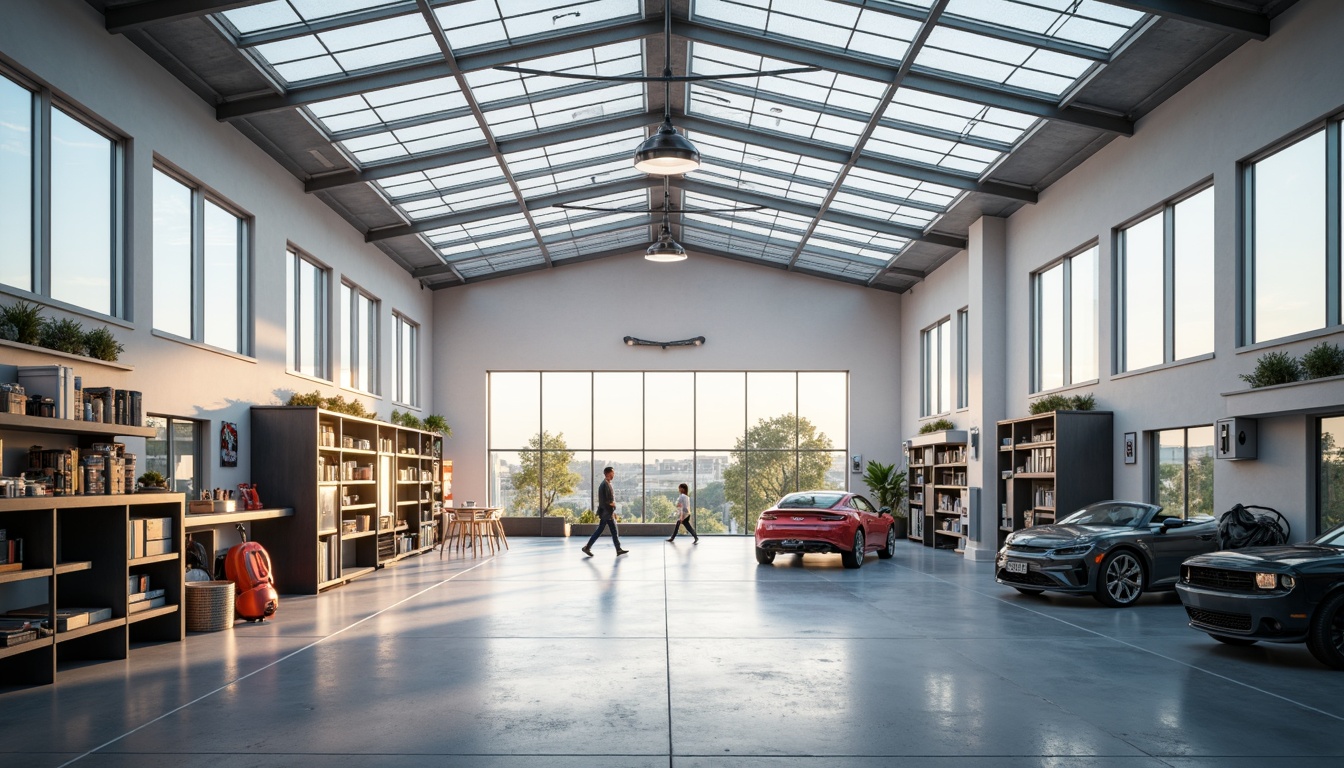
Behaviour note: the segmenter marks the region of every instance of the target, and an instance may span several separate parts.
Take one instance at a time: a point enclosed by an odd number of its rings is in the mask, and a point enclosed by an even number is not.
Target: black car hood
[[[1015,546],[1023,546],[1049,548],[1056,548],[1094,539],[1121,532],[1133,532],[1133,528],[1129,526],[1092,526],[1052,524],[1026,528],[1012,534],[1009,543]]]
[[[1289,567],[1320,563],[1331,558],[1344,564],[1344,550],[1335,547],[1306,544],[1289,546],[1255,547],[1238,550],[1224,550],[1195,556],[1184,562],[1189,565],[1232,569],[1237,570],[1252,570],[1261,565],[1275,565],[1283,567]]]

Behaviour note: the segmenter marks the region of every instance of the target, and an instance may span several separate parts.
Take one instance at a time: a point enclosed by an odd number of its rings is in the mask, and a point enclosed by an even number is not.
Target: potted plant
[[[165,477],[160,473],[153,470],[149,470],[142,474],[138,479],[139,490],[143,492],[154,492],[167,491],[167,482]]]
[[[880,511],[892,515],[898,538],[905,538],[907,534],[907,520],[901,503],[906,494],[906,474],[902,471],[897,471],[895,464],[885,464],[875,461],[868,461],[863,480],[874,496]]]

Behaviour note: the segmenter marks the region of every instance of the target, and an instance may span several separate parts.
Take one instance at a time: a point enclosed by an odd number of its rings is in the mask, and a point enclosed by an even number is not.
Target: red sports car
[[[803,492],[786,495],[775,506],[761,513],[755,532],[756,558],[759,564],[771,564],[777,553],[808,553],[829,552],[840,553],[845,567],[855,569],[861,566],[867,552],[876,551],[882,560],[894,556],[896,535],[889,508],[878,510],[865,498],[858,494],[824,490]]]

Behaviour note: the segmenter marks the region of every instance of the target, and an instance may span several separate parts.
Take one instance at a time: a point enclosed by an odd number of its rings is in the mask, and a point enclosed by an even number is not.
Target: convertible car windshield
[[[1133,526],[1142,521],[1148,510],[1144,507],[1130,504],[1104,503],[1085,507],[1060,521],[1064,525],[1125,526]]]
[[[1319,545],[1339,547],[1344,548],[1344,523],[1318,536],[1314,543]]]
[[[808,508],[821,509],[827,509],[836,505],[844,497],[844,493],[796,493],[784,497],[776,507],[781,508],[787,508],[804,509]]]

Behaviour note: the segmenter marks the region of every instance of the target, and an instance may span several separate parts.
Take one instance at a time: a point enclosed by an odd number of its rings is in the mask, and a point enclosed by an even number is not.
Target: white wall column
[[[970,487],[980,489],[979,521],[965,547],[965,557],[976,560],[992,560],[998,547],[998,478],[996,422],[1006,417],[1005,374],[1007,341],[1004,318],[1007,308],[1005,292],[1006,219],[984,216],[970,226],[968,234],[968,345],[967,358],[968,402],[971,419],[966,428],[978,427],[980,431],[978,456],[968,457],[968,480]]]

